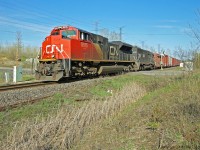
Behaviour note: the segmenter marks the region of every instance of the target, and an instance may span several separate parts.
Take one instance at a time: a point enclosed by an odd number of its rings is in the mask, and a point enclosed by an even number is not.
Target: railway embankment
[[[200,105],[198,101],[198,85],[200,81],[199,74],[159,75],[147,75],[140,73],[123,75],[112,78],[105,78],[85,81],[77,83],[77,86],[71,86],[69,91],[65,89],[52,95],[52,97],[36,103],[5,111],[0,113],[1,138],[1,148],[6,149],[85,149],[116,149],[163,148],[182,148],[187,147],[196,148],[199,143],[199,123],[198,117]],[[90,82],[85,85],[84,82]]]
[[[199,94],[200,90],[200,73],[187,74],[172,79],[172,83],[169,79],[163,79],[169,82],[162,82],[163,80],[159,82],[154,81],[146,83],[152,88],[147,88],[147,93],[141,98],[127,107],[116,116],[104,121],[100,124],[94,125],[74,148],[75,149],[121,149],[170,149],[193,149],[195,150],[200,149],[200,101],[199,102],[200,96]]]

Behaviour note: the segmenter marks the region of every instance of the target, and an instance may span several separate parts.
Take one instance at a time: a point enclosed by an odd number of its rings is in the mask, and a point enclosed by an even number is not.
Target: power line
[[[43,8],[42,9],[38,7],[37,7],[38,5],[30,8],[33,8],[28,10],[30,11],[27,11],[27,6],[31,4],[24,5],[20,4],[21,5],[16,5],[19,3],[12,3],[4,2],[3,4],[6,8],[10,8],[12,10],[19,10],[21,12],[25,12],[25,14],[30,14],[32,16],[38,16],[39,18],[43,18],[43,20],[47,20],[51,19],[56,20],[56,23],[58,23],[58,22],[63,24],[63,21],[61,20],[66,20],[68,18],[74,22],[74,23],[78,23],[85,24],[92,26],[92,24],[87,22],[78,20],[71,17],[66,16],[68,17],[61,15],[63,14],[56,14],[56,11],[51,11],[49,8],[48,11]],[[40,12],[40,14],[36,13],[34,12]],[[25,4],[25,3],[26,2],[22,3]],[[34,8],[36,9],[33,9]],[[30,18],[29,19],[30,21]]]
[[[156,36],[161,36],[159,35],[164,36],[178,36],[181,35],[179,36],[185,35],[187,34],[175,34],[171,33],[173,34],[168,33],[170,34],[166,33],[140,33],[142,34],[138,33],[140,34],[127,34],[130,36],[136,35],[135,36],[139,35],[143,35]]]
[[[56,11],[52,11],[49,9],[47,10],[43,8],[38,7],[38,5],[30,8],[31,9],[27,9],[30,4],[31,3],[27,3],[28,1],[25,3],[21,4],[13,2],[12,3],[6,2],[2,3],[3,6],[10,9],[11,11],[15,10],[19,10],[19,12],[24,12],[24,14],[32,16],[35,16],[42,19],[42,21],[34,18],[28,18],[29,20],[28,22],[31,22],[37,24],[41,23],[42,25],[46,24],[45,25],[49,26],[49,20],[53,20],[51,22],[51,24],[56,22],[56,24],[59,23],[63,24],[64,20],[66,20],[66,18],[68,18],[73,22],[71,23],[80,24],[84,24],[89,26],[93,26],[93,24],[85,21],[81,21],[73,18],[71,17],[65,16],[61,14],[56,14]],[[96,29],[100,27],[97,25],[98,27],[94,29],[97,31],[98,30]],[[41,12],[40,14],[34,12]],[[104,28],[106,27],[101,27]],[[17,19],[19,19],[18,17]],[[27,22],[27,20],[25,21]],[[70,24],[69,22],[68,24]],[[54,24],[53,26],[55,26]],[[24,4],[26,5],[23,5]]]
[[[7,24],[11,25],[15,25],[16,26],[25,28],[36,32],[47,33],[47,31],[45,31],[42,29],[38,29],[37,26],[39,24],[31,24],[29,23],[25,25],[26,24],[22,24],[27,22],[22,22],[20,23],[15,20],[10,21],[12,20],[6,20],[2,18],[0,18],[0,21],[1,19],[4,23],[7,22]]]

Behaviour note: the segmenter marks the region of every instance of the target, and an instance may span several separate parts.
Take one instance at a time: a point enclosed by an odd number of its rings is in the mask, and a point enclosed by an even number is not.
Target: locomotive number
[[[46,52],[47,54],[51,54],[54,53],[55,49],[60,53],[61,53],[65,50],[63,50],[63,45],[62,43],[59,50],[59,47],[55,45],[47,45],[46,48]]]

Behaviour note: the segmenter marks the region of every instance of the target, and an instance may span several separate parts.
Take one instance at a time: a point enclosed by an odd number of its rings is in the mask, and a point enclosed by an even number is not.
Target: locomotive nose
[[[43,50],[42,57],[44,59],[54,59],[56,58],[56,54],[55,47],[56,49],[58,42],[59,44],[59,40],[55,40],[57,39],[56,36],[50,36],[52,35],[48,36],[45,40],[42,45],[42,52]]]

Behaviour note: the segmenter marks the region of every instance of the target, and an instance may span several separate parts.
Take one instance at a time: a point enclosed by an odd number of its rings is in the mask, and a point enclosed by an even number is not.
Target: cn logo
[[[63,45],[62,43],[59,50],[59,47],[55,45],[47,45],[46,48],[46,52],[47,54],[51,54],[56,50],[60,53],[61,53],[65,50],[63,50]]]

